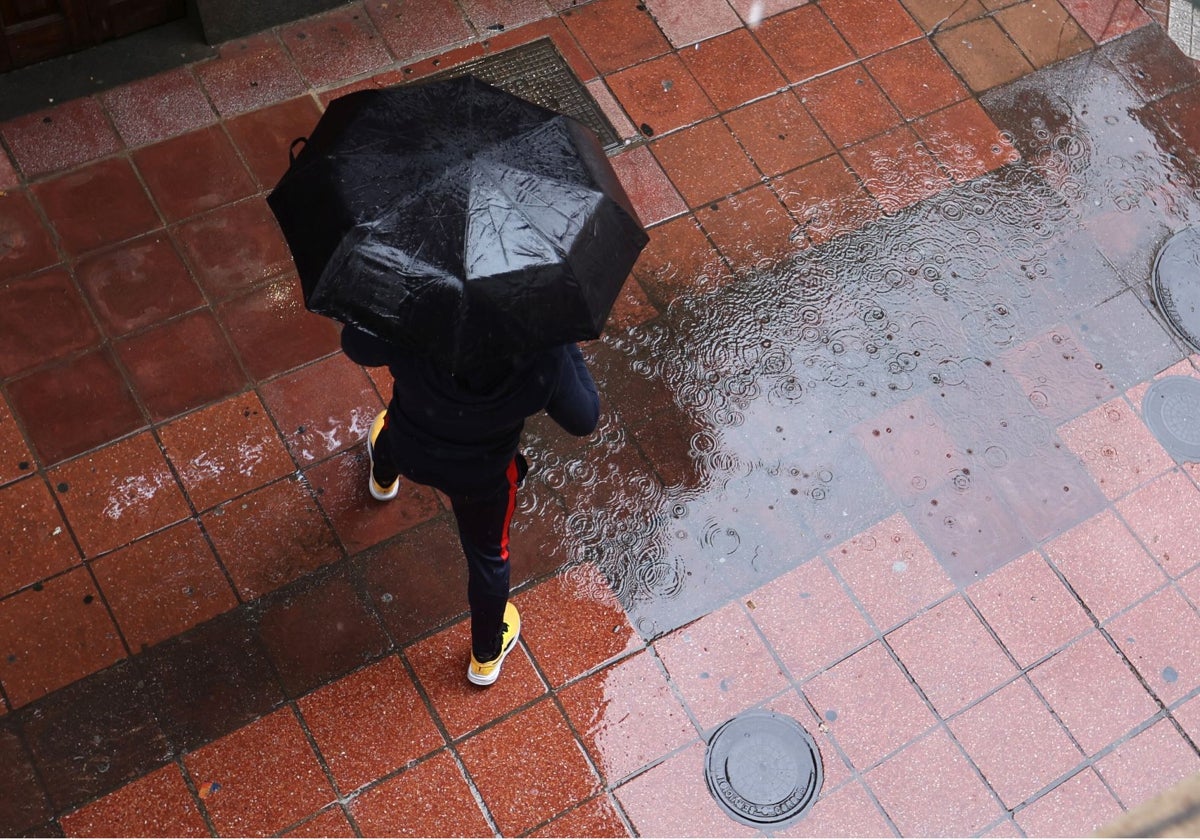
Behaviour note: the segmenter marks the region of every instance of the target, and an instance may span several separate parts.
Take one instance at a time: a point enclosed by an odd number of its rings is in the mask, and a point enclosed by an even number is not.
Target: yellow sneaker
[[[520,616],[514,605],[510,602],[506,606],[501,627],[501,649],[499,654],[493,659],[481,663],[472,655],[467,674],[468,680],[475,685],[486,686],[493,684],[499,677],[502,664],[506,656],[514,647],[520,632]]]
[[[388,501],[394,499],[398,494],[400,481],[398,476],[389,486],[385,487],[377,482],[374,475],[374,444],[385,425],[386,409],[379,413],[373,422],[367,438],[367,445],[370,462],[369,487],[370,495],[375,499],[381,501]]]

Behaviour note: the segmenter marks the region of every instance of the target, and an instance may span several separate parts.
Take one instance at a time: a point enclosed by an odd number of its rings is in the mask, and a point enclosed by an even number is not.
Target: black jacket
[[[350,359],[364,366],[388,366],[394,380],[392,399],[389,405],[390,445],[400,471],[411,480],[433,486],[450,494],[469,494],[491,490],[504,480],[505,471],[518,450],[525,419],[544,410],[569,434],[585,437],[597,428],[600,398],[577,345],[563,345],[498,363],[492,370],[479,370],[467,375],[451,375],[437,365],[348,325],[342,332],[342,348]]]

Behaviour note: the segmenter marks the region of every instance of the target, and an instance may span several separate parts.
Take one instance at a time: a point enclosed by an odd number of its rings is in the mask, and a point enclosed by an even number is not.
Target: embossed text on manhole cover
[[[711,794],[726,813],[739,822],[756,827],[776,829],[801,818],[815,802],[823,781],[822,768],[819,751],[811,736],[792,718],[767,711],[753,711],[740,714],[720,726],[709,739],[705,764],[706,781]]]

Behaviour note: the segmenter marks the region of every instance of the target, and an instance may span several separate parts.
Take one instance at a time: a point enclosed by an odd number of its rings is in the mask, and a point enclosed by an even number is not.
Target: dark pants
[[[465,495],[447,492],[457,524],[461,545],[468,565],[468,602],[471,613],[472,651],[477,660],[487,661],[499,654],[501,626],[510,591],[509,531],[516,500],[516,493],[528,470],[526,459],[517,452],[495,490]],[[386,486],[404,472],[395,466],[395,459],[390,455],[393,445],[386,427],[374,448],[376,482]]]

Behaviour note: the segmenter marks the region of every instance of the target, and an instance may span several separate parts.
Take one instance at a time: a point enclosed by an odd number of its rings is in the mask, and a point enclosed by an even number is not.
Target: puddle
[[[607,436],[574,462],[552,468],[575,483],[566,540],[571,561],[597,564],[645,637],[665,633],[754,588],[897,510],[905,514],[956,584],[967,585],[1098,510],[1105,502],[1054,429],[1184,356],[1148,305],[1146,243],[1194,217],[1199,207],[1179,157],[1163,149],[1163,127],[1105,60],[1087,56],[1014,84],[987,101],[997,123],[1008,130],[1024,160],[777,264],[675,302],[654,323],[604,341],[612,355],[597,369],[607,391],[670,394],[670,404],[640,418],[637,400],[617,401],[630,434]],[[660,469],[672,449],[689,453],[685,468]]]

